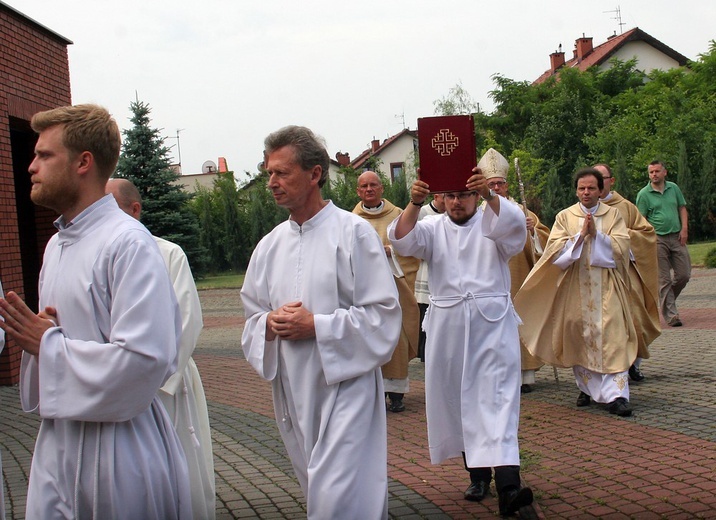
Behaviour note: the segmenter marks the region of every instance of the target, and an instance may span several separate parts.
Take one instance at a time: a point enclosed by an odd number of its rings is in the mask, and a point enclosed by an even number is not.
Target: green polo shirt
[[[640,212],[653,226],[657,235],[663,235],[681,232],[681,223],[679,213],[679,207],[686,206],[686,202],[680,188],[673,182],[666,181],[663,193],[656,190],[652,187],[650,183],[640,190],[636,199],[636,205]]]

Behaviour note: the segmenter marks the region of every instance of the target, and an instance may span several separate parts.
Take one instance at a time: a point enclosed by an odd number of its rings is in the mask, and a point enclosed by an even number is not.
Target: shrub
[[[710,268],[716,268],[716,248],[714,248],[707,252],[707,253],[705,257],[704,262],[705,267]]]

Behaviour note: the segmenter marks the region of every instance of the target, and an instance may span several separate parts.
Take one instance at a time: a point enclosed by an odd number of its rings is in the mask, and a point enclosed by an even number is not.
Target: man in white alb
[[[187,460],[191,485],[194,520],[215,519],[215,484],[211,435],[206,399],[200,375],[192,356],[203,325],[201,305],[187,257],[179,245],[156,236],[155,240],[166,265],[178,301],[182,319],[182,330],[177,369],[161,389],[159,394],[179,435]],[[105,191],[113,195],[120,209],[139,221],[142,209],[142,198],[136,186],[130,180],[119,178],[108,179]]]
[[[175,370],[181,324],[181,318],[169,277],[156,243],[145,227],[119,209],[112,195],[105,195],[105,184],[116,166],[121,145],[118,125],[106,110],[95,105],[78,105],[41,112],[32,117],[31,126],[39,135],[30,169],[32,184],[31,197],[34,203],[54,210],[61,215],[55,222],[58,231],[47,243],[39,282],[40,312],[36,314],[11,290],[0,303],[1,326],[23,350],[19,385],[22,409],[42,416],[31,467],[26,509],[28,520],[53,518],[188,519],[192,517],[189,478],[183,448],[158,394],[160,388]]]
[[[389,238],[397,253],[425,259],[429,266],[430,305],[423,324],[427,336],[426,355],[426,406],[430,455],[434,464],[462,455],[471,480],[465,497],[470,500],[482,500],[488,493],[491,477],[489,468],[495,467],[495,480],[501,514],[510,515],[533,502],[531,489],[521,487],[519,467],[520,461],[517,435],[520,404],[520,354],[517,327],[519,320],[513,308],[510,293],[509,259],[523,249],[526,237],[525,217],[518,206],[504,201],[489,188],[478,164],[463,191],[444,193],[446,212],[441,217],[418,220],[419,208],[429,194],[429,185],[419,180],[412,185],[410,202],[403,213],[388,227]],[[487,201],[485,211],[477,211],[478,195]]]
[[[277,204],[288,209],[291,216],[260,241],[252,255],[241,293],[246,319],[241,345],[248,361],[262,378],[271,381],[277,425],[306,498],[308,519],[375,520],[387,518],[387,432],[383,382],[380,367],[390,359],[401,329],[401,314],[397,291],[381,239],[364,219],[345,211],[322,199],[320,188],[328,179],[329,158],[324,144],[306,127],[290,126],[274,132],[265,139],[265,167],[269,175],[268,186]]]

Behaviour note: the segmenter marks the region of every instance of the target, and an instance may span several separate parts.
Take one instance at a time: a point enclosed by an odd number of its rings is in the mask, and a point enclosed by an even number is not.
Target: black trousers
[[[520,489],[520,466],[505,465],[507,466],[496,466],[494,469],[496,489],[499,495],[504,490],[512,488]],[[472,468],[468,467],[466,460],[465,453],[463,452],[463,459],[466,470],[469,472],[471,482],[483,481],[489,483],[492,479],[492,468],[488,467]]]
[[[422,328],[422,323],[426,313],[429,304],[418,303],[419,311],[420,315],[419,320],[419,332],[418,355],[422,362],[426,361],[425,360],[425,353],[426,335]]]

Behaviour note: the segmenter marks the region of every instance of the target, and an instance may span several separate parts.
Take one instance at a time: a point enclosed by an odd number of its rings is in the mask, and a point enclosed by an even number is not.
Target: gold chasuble
[[[536,214],[528,210],[528,214],[535,222],[535,230],[539,244],[536,244],[533,235],[528,232],[523,251],[517,254],[510,259],[508,263],[511,279],[511,283],[510,294],[513,299],[544,250],[549,236],[550,230],[546,225],[542,224]],[[521,371],[537,370],[545,364],[535,357],[529,352],[520,337]],[[508,200],[518,206],[524,212],[523,206],[510,197]],[[484,200],[481,204],[481,208],[484,212],[485,205]]]
[[[513,299],[516,295],[519,289],[541,255],[540,251],[544,250],[549,236],[550,230],[546,225],[542,224],[536,214],[528,210],[528,214],[535,222],[535,230],[539,244],[538,248],[533,234],[528,233],[523,251],[512,257],[508,264],[511,276],[511,288],[510,293]],[[538,370],[543,364],[540,360],[533,356],[526,347],[521,338],[520,340],[521,364],[521,370]],[[519,207],[524,211],[523,206],[518,204]]]
[[[639,211],[636,206],[615,191],[611,191],[611,197],[607,200],[600,201],[619,211],[627,227],[630,239],[630,247],[634,259],[629,262],[629,270],[631,307],[638,340],[638,357],[645,359],[650,357],[648,347],[661,333],[661,327],[659,317],[658,288],[658,267],[656,233],[653,227]]]
[[[609,237],[616,268],[604,268],[591,265],[592,238],[585,239],[580,258],[564,270],[554,264],[569,240],[577,235],[582,228],[585,214],[578,203],[557,214],[544,254],[530,273],[515,298],[515,307],[523,322],[520,334],[528,350],[543,362],[562,367],[581,366],[598,373],[605,374],[624,372],[630,367],[637,355],[637,337],[630,310],[628,276],[629,252],[629,235],[625,224],[618,211],[602,203],[594,214],[597,230]]]
[[[419,259],[412,257],[405,257],[393,252],[405,276],[400,278],[393,276],[398,289],[400,305],[402,309],[402,328],[398,343],[390,361],[382,367],[383,377],[387,379],[404,379],[408,377],[408,362],[417,356],[420,323],[419,310],[414,292],[416,276],[420,263]],[[387,236],[387,228],[390,223],[401,214],[402,210],[383,198],[384,208],[378,213],[370,213],[363,210],[361,201],[356,205],[352,212],[368,221],[377,232],[385,246],[391,246]],[[371,283],[369,279],[362,282]]]

